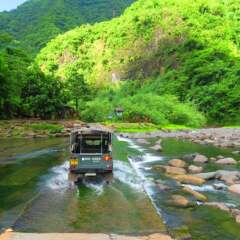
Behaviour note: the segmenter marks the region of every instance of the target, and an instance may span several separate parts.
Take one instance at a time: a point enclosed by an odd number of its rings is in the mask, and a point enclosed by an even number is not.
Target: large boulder
[[[207,201],[207,197],[204,195],[196,191],[195,191],[188,187],[184,187],[183,190],[183,191],[192,195],[196,198],[196,200],[203,202],[206,202]]]
[[[240,183],[240,172],[238,171],[230,171],[224,170],[220,170],[216,172],[216,174],[215,178],[225,182],[228,185],[232,185],[238,183]]]
[[[209,180],[217,178],[216,177],[217,172],[208,172],[206,173],[201,173],[193,175],[204,179],[205,180]]]
[[[217,164],[226,165],[232,165],[237,164],[237,161],[235,159],[231,158],[223,158],[216,161]]]
[[[197,153],[193,153],[191,154],[187,154],[182,157],[183,160],[188,161],[193,161],[193,159],[199,154]]]
[[[228,188],[230,192],[237,193],[235,194],[240,194],[240,184],[236,184],[232,185]]]
[[[207,163],[208,162],[208,158],[206,156],[199,154],[198,155],[197,154],[193,160],[193,162],[198,163]]]
[[[173,159],[169,161],[169,165],[170,165],[174,167],[183,168],[187,165],[186,164],[183,160],[177,159]]]
[[[166,171],[164,172],[170,175],[186,174],[186,170],[182,168],[175,167],[162,165],[158,165],[154,166],[154,169],[159,170],[161,170]]]
[[[186,174],[186,170],[184,168],[176,167],[166,166],[165,168],[165,172],[168,174],[178,175],[179,174]]]
[[[170,201],[169,199],[169,203],[175,206],[182,207],[188,207],[190,205],[190,201],[185,197],[180,195],[172,195]]]
[[[190,175],[174,175],[176,176],[172,176],[172,178],[179,182],[187,184],[199,185],[203,185],[205,182],[206,181],[202,178],[198,176]]]
[[[200,166],[190,165],[188,168],[189,173],[195,174],[200,173],[203,171],[203,167]]]

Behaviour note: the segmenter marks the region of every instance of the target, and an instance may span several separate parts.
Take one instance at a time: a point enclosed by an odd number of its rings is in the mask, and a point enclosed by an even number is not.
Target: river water
[[[146,144],[140,144],[128,139],[120,138],[114,138],[114,176],[99,177],[87,180],[78,187],[68,180],[68,139],[36,139],[0,140],[0,229],[11,227],[16,231],[29,232],[97,232],[108,233],[141,234],[167,231],[176,236],[191,234],[192,239],[201,240],[221,239],[234,240],[240,239],[240,225],[234,222],[231,216],[221,210],[205,206],[183,209],[174,207],[167,204],[169,197],[181,191],[174,181],[170,180],[160,173],[153,170],[153,165],[166,163],[169,159],[181,157],[186,154],[196,152],[212,157],[219,155],[232,156],[231,150],[223,150],[210,146],[203,146],[187,142],[168,139],[163,141],[163,150],[161,154],[154,151]],[[216,191],[211,184],[207,184],[195,190],[203,192],[210,201],[224,202],[236,206],[240,206],[240,199],[235,195],[227,193],[225,189]],[[156,180],[172,186],[171,190],[161,190],[156,183]],[[218,169],[213,164],[205,164],[205,171]],[[141,161],[136,161],[136,156],[140,157]],[[156,139],[151,139],[152,145]]]

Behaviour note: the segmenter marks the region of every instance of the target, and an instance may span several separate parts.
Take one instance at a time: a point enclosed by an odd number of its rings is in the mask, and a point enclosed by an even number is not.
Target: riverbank
[[[184,126],[172,125],[174,126],[166,126],[166,128],[158,129],[155,125],[144,123],[130,123],[108,124],[105,125],[114,129],[119,134],[124,137],[135,139],[141,139],[158,137],[161,138],[173,138],[187,140],[200,144],[212,144],[218,147],[229,148],[240,148],[240,127],[224,127],[214,128],[194,129],[190,129]],[[77,120],[47,120],[30,119],[25,120],[0,120],[0,138],[33,138],[56,137],[69,137],[71,130],[75,124],[80,124],[84,122]]]
[[[151,132],[129,133],[120,133],[121,136],[134,139],[138,139],[153,138],[157,137],[162,138],[173,138],[187,140],[191,141],[195,143],[206,145],[207,144],[212,144],[215,146],[225,148],[240,148],[240,128],[207,128],[203,129],[198,129],[190,130],[192,129],[180,130],[159,130]]]
[[[56,137],[68,137],[75,123],[76,124],[81,124],[82,122],[78,120],[47,120],[29,119],[23,120],[1,120],[0,123],[0,137],[3,138],[33,138]]]

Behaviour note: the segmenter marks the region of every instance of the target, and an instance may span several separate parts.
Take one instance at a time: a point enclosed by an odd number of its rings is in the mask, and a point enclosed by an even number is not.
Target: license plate
[[[84,157],[80,160],[85,161],[99,161],[102,159],[99,157]]]
[[[96,173],[86,173],[85,176],[88,177],[92,177],[96,176]]]

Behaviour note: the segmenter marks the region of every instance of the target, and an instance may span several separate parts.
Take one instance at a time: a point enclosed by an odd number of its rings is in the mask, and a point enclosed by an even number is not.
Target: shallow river
[[[149,146],[137,144],[131,140],[120,138],[114,138],[114,172],[113,176],[100,177],[85,181],[82,185],[76,186],[68,180],[68,159],[69,155],[67,139],[7,140],[0,140],[0,228],[13,227],[15,231],[34,232],[94,232],[113,233],[136,234],[168,231],[177,236],[183,234],[190,233],[193,239],[207,240],[214,239],[230,239],[235,240],[240,239],[240,225],[236,224],[231,216],[226,213],[214,208],[203,206],[199,206],[195,208],[181,209],[169,206],[167,202],[170,195],[180,191],[174,182],[152,169],[155,164],[163,163],[172,158],[178,158],[188,153],[199,152],[210,157],[219,155],[232,156],[231,150],[223,150],[210,146],[202,146],[183,141],[167,140],[163,141],[163,152],[159,154],[150,150]],[[216,191],[208,184],[196,190],[203,192],[212,201],[223,201],[229,204],[240,205],[240,198],[230,194],[224,190]],[[154,180],[159,180],[172,186],[172,190],[164,191],[160,190]],[[141,162],[132,161],[128,156],[141,156]],[[204,169],[211,171],[216,169],[215,165],[207,164]]]

